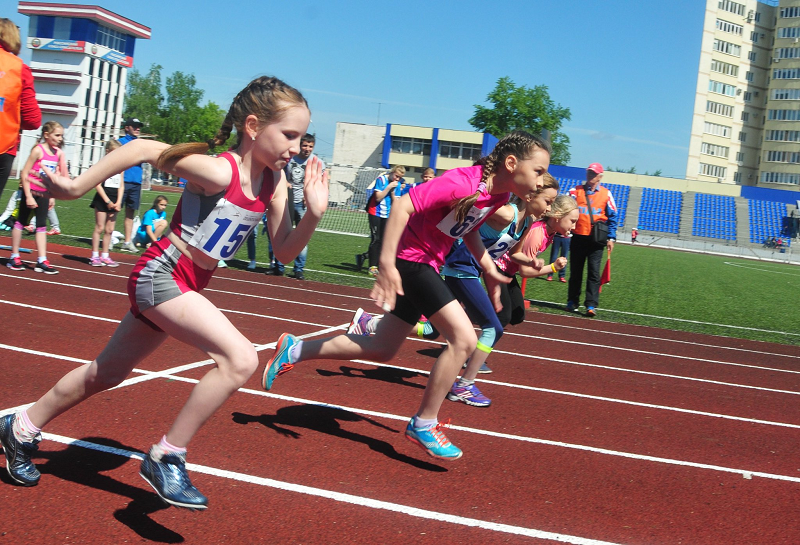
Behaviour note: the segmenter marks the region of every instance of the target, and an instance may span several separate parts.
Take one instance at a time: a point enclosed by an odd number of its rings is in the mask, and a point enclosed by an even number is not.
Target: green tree
[[[157,124],[161,114],[161,109],[163,100],[161,75],[162,65],[152,64],[148,73],[143,75],[135,68],[130,71],[128,75],[124,114],[124,118],[133,117],[140,119],[148,132],[152,132],[152,125]]]
[[[538,135],[545,130],[550,131],[550,139],[553,151],[551,158],[551,164],[567,165],[571,157],[569,150],[570,138],[560,131],[563,122],[572,119],[570,110],[554,103],[549,94],[547,86],[541,84],[531,89],[524,85],[517,87],[509,77],[502,77],[497,82],[496,86],[487,96],[490,107],[475,105],[475,114],[467,121],[476,129],[493,134],[499,138],[511,131],[519,129]]]

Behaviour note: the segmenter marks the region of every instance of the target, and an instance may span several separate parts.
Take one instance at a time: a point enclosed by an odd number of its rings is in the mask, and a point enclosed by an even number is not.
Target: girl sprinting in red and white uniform
[[[253,81],[236,96],[222,126],[212,142],[171,146],[141,138],[114,151],[73,181],[62,178],[53,180],[51,190],[60,198],[77,198],[117,172],[146,161],[189,181],[172,221],[171,232],[150,248],[138,261],[128,283],[131,308],[100,355],[92,363],[71,371],[29,409],[0,419],[0,434],[12,479],[28,486],[38,483],[39,474],[29,457],[41,437],[38,431],[55,417],[94,394],[121,383],[134,367],[171,336],[206,352],[217,364],[201,378],[170,428],[142,461],[140,473],[167,504],[194,509],[206,509],[208,500],[193,486],[185,469],[186,446],[205,421],[253,374],[259,362],[254,347],[200,291],[206,286],[218,262],[233,255],[266,211],[274,253],[283,262],[291,262],[308,242],[328,204],[328,185],[317,158],[312,158],[306,170],[304,196],[309,211],[293,231],[286,206],[288,186],[282,170],[291,157],[299,153],[300,137],[305,134],[311,117],[305,100],[297,90],[274,78],[262,77]],[[217,158],[206,155],[209,148],[226,143],[234,127],[237,135],[237,146]]]

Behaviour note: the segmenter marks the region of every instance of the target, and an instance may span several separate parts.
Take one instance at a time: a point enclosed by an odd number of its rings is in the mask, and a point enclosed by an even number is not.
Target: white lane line
[[[452,425],[451,429],[505,439],[570,449],[623,458],[729,473],[739,474],[748,479],[754,476],[775,480],[796,482],[800,483],[800,477],[797,477],[715,465],[639,454],[602,448],[490,431],[476,428]],[[301,404],[306,404],[339,409],[355,413],[406,422],[409,417],[332,404],[315,400],[281,395],[259,390],[240,388],[237,392]],[[141,370],[134,370],[143,375],[126,380],[113,389],[117,389],[159,378],[196,385],[200,380],[173,374],[205,366],[213,360],[204,360],[157,372]],[[81,363],[88,361],[39,352],[39,355],[60,358]],[[22,406],[0,410],[0,416],[28,407],[30,403]],[[274,348],[275,342],[267,345],[259,345],[258,349]],[[305,337],[325,334],[329,331],[320,331]],[[375,365],[374,363],[361,360],[353,360],[354,362]],[[12,347],[10,348],[23,352],[36,352]],[[777,425],[774,423],[762,422],[769,425]],[[0,348],[7,348],[7,345],[0,345]],[[333,330],[342,326],[336,326]]]
[[[388,511],[414,517],[521,536],[550,540],[578,545],[617,545],[615,543],[524,527],[502,524],[422,509],[405,505],[293,483],[255,476],[198,464],[187,463],[186,467],[191,471],[231,480],[335,501],[368,508]],[[44,438],[63,444],[85,448],[140,461],[143,457],[142,453],[107,446],[49,433],[43,433]]]
[[[614,313],[640,317],[658,319],[662,320],[713,326],[723,328],[770,333],[781,335],[787,335],[800,337],[800,333],[773,330],[771,329],[763,329],[732,325],[677,318],[646,314],[612,309],[603,307],[602,312]],[[561,306],[561,304],[555,302],[530,299],[532,304],[542,304],[550,306]]]
[[[777,372],[796,374],[800,374],[800,370],[783,369],[763,366],[718,360],[679,355],[659,352],[655,352],[625,347],[609,346],[605,346],[606,349],[627,352],[649,356],[654,356],[699,362],[738,367]],[[565,339],[557,339],[550,337],[516,334],[526,338],[562,344],[570,344],[595,348],[600,348],[602,345],[580,341]]]
[[[687,344],[693,346],[763,355],[781,357],[800,359],[800,355],[792,355],[773,352],[755,350],[736,347],[725,346],[681,340],[627,333],[598,330],[589,330],[593,334],[598,334],[625,337],[631,337],[639,339],[678,344]],[[525,323],[537,324],[554,328],[561,328],[579,331],[584,335],[587,331],[585,327],[551,323],[546,321],[530,320],[526,317]],[[526,336],[526,335],[505,330],[504,335],[519,336]],[[627,326],[653,329],[652,327],[629,324],[622,324]],[[735,341],[740,339],[730,338]],[[761,341],[748,341],[751,342],[763,342]]]
[[[794,274],[790,272],[777,271],[773,269],[750,266],[740,264],[732,262],[723,262],[723,264],[736,267],[763,272],[774,274],[786,275],[791,276],[800,277],[800,274]]]

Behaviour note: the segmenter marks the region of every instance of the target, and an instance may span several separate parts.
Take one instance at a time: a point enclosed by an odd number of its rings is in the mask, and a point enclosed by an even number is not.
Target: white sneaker
[[[223,260],[219,260],[218,265],[219,268],[227,268],[227,265],[225,261]]]
[[[134,242],[127,242],[123,243],[120,249],[122,251],[134,253],[138,253],[138,249],[136,247],[133,243]]]

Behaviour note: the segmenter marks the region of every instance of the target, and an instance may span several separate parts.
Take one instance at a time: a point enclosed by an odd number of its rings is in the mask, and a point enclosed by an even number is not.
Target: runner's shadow
[[[438,359],[444,349],[444,346],[441,346],[433,348],[427,348],[418,350],[417,353],[424,356],[428,356],[433,358]]]
[[[339,264],[325,264],[325,266],[336,269],[349,272],[358,272],[364,269],[359,269],[355,263],[349,263],[343,262]],[[364,273],[364,277],[372,279],[372,277],[367,277],[366,272]]]
[[[406,379],[411,379],[420,376],[420,373],[389,367],[380,367],[363,369],[345,366],[340,366],[340,372],[331,371],[322,369],[317,369],[317,373],[323,376],[340,376],[356,378],[363,378],[407,386],[420,389],[424,389],[425,385],[415,383],[406,381]]]
[[[436,472],[446,472],[446,468],[399,453],[395,449],[390,443],[368,436],[346,430],[341,427],[340,422],[365,422],[393,433],[400,432],[373,420],[343,409],[308,404],[280,408],[275,415],[262,414],[258,416],[237,412],[232,413],[232,418],[235,423],[246,425],[252,423],[257,423],[269,428],[286,437],[294,439],[300,439],[302,434],[288,427],[304,428],[366,445],[372,450],[394,460],[408,464],[419,469]]]
[[[150,514],[169,508],[151,489],[133,486],[119,481],[102,473],[116,469],[130,462],[138,466],[139,459],[132,460],[121,455],[73,445],[69,445],[64,451],[39,451],[33,458],[42,475],[50,475],[66,481],[128,498],[132,500],[125,508],[114,511],[114,518],[131,529],[144,539],[161,543],[181,543],[185,541],[183,536],[163,526],[151,518]],[[103,445],[115,449],[137,452],[136,449],[107,438],[88,437],[80,440],[91,443]],[[42,458],[46,458],[45,464],[38,461]],[[148,485],[142,480],[143,487]]]
[[[70,254],[62,254],[62,259],[73,262],[79,263],[83,265],[87,265],[89,263],[89,259],[87,257],[83,257]]]

